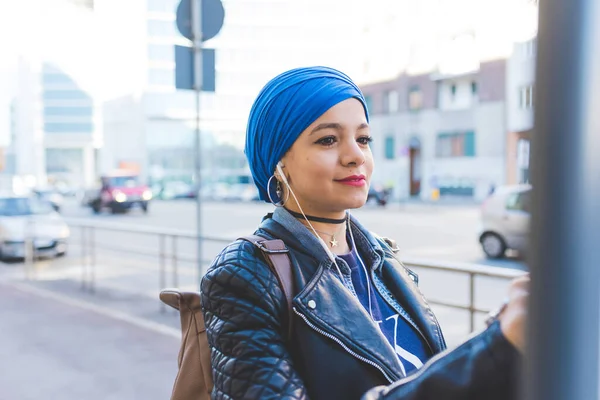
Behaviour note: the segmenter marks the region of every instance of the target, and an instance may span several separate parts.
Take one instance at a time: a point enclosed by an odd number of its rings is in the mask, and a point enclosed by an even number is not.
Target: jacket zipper
[[[421,331],[411,319],[405,315],[406,311],[403,309],[397,309],[395,305],[390,303],[386,298],[381,292],[379,288],[375,283],[375,279],[373,275],[371,278],[377,291],[381,297],[391,307],[402,316],[404,320],[410,324],[416,331],[423,340],[423,341],[428,347],[432,355],[436,354],[435,353],[429,342]],[[433,322],[435,322],[439,329],[439,324],[437,324],[437,320]],[[371,271],[371,274],[374,275],[374,271]]]
[[[317,332],[326,337],[334,341],[340,345],[343,349],[351,355],[359,360],[372,366],[379,370],[390,383],[397,381],[389,377],[389,375],[385,372],[383,368],[376,363],[364,357],[359,355],[347,347],[341,340],[317,327],[310,322],[309,321],[306,316],[301,313],[294,307],[293,309],[295,313],[299,316],[305,321],[307,325]]]

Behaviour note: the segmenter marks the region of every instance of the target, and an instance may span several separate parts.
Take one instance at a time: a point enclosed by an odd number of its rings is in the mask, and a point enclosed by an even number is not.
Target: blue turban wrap
[[[277,164],[285,155],[302,132],[329,109],[335,105],[349,98],[355,98],[362,102],[367,120],[368,114],[365,100],[360,90],[346,74],[331,68],[318,66],[293,69],[279,75],[266,84],[259,94],[252,107],[250,112],[246,135],[245,152],[254,181],[259,191],[259,197],[268,202],[267,187],[269,179],[273,174]]]

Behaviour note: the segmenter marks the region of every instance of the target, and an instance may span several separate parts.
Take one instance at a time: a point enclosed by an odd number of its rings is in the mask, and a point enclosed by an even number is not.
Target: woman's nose
[[[365,156],[364,151],[355,140],[353,140],[345,146],[342,147],[342,153],[340,156],[341,163],[346,166],[349,165],[362,165],[365,161]]]

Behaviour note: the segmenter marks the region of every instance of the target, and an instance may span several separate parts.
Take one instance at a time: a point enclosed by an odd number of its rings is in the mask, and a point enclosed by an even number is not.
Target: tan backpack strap
[[[286,298],[288,311],[288,340],[291,340],[292,333],[293,303],[294,292],[293,290],[294,286],[292,269],[289,255],[289,251],[282,240],[278,239],[269,240],[257,235],[251,235],[238,238],[250,242],[260,249],[265,256],[267,262],[277,277],[279,284],[283,291]]]

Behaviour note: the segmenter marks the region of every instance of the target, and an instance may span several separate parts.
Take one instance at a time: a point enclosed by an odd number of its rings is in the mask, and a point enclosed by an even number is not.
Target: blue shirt
[[[381,331],[397,354],[401,363],[405,370],[405,375],[421,367],[425,361],[430,358],[430,353],[425,342],[413,326],[409,323],[385,301],[377,291],[372,282],[370,282],[370,294],[368,291],[366,272],[360,262],[354,250],[347,254],[337,256],[344,260],[348,265],[351,271],[351,277],[354,288],[360,302],[369,314],[369,295],[371,299],[371,311],[373,319],[378,325]]]

